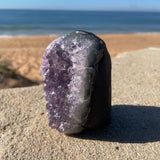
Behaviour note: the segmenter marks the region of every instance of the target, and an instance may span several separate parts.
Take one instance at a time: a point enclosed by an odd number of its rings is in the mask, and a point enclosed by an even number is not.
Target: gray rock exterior
[[[109,124],[110,120],[111,100],[111,61],[110,56],[103,41],[93,34],[88,32],[80,31],[76,31],[69,34],[63,35],[52,42],[47,48],[44,53],[42,61],[41,70],[44,82],[44,87],[47,103],[47,113],[50,127],[58,129],[61,132],[68,134],[72,134],[81,132],[85,128],[95,128],[103,126]]]

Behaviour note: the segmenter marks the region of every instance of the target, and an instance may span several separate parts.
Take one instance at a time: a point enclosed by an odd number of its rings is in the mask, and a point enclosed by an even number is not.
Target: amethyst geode
[[[61,132],[68,134],[72,134],[81,132],[85,128],[95,128],[104,126],[110,123],[111,97],[111,61],[110,56],[107,50],[104,42],[94,34],[82,31],[76,31],[69,34],[64,35],[58,38],[51,43],[47,48],[44,53],[42,61],[41,70],[44,82],[44,87],[47,103],[47,113],[49,121],[49,127],[55,128]]]

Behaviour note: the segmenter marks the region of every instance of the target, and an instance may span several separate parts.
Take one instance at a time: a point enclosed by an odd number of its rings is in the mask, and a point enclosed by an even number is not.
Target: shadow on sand
[[[160,107],[148,106],[144,106],[124,105],[116,105],[112,106],[112,115],[111,124],[107,127],[103,129],[97,130],[92,130],[85,131],[78,135],[75,135],[74,137],[83,139],[87,139],[104,141],[108,141],[124,143],[140,143],[153,142],[160,141]]]
[[[0,89],[12,88],[19,87],[25,87],[30,86],[37,85],[40,83],[32,81],[22,76],[15,71],[8,68],[4,65],[0,65]]]

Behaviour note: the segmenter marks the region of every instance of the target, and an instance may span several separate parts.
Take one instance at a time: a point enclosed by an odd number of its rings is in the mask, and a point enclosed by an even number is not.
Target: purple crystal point
[[[41,68],[41,72],[43,77],[45,94],[47,103],[47,113],[50,127],[55,128],[61,132],[68,134],[72,134],[81,132],[85,128],[95,128],[103,126],[110,123],[111,95],[111,60],[109,54],[107,50],[104,42],[96,36],[94,34],[82,31],[76,31],[69,34],[64,35],[60,37],[55,40],[49,45],[45,51],[43,56]]]

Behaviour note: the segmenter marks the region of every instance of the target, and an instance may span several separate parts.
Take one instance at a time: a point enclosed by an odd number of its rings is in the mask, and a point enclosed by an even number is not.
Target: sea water
[[[138,12],[102,11],[63,11],[41,10],[0,10],[0,37],[11,36],[37,35],[54,35],[66,33],[76,30],[83,30],[96,33],[97,34],[124,33],[151,33],[160,32],[160,12]]]

